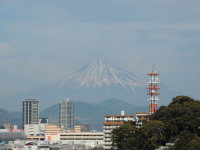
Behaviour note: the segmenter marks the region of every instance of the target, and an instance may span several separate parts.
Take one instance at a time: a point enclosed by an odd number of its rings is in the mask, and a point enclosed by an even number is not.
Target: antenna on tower
[[[154,63],[153,65],[153,74],[154,72]]]

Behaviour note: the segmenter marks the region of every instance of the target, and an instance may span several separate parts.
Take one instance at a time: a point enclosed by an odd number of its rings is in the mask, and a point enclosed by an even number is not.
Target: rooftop
[[[103,117],[133,117],[133,115],[106,115]]]
[[[103,125],[123,125],[125,123],[123,122],[102,122]]]

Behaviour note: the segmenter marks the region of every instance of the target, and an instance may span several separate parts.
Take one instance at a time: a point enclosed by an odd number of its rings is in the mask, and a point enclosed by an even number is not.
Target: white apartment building
[[[101,123],[103,124],[104,140],[104,150],[108,150],[112,148],[111,133],[111,132],[114,128],[119,127],[124,124],[124,122],[130,121],[134,121],[133,115],[125,115],[124,111],[121,111],[121,115],[105,115],[105,122]]]

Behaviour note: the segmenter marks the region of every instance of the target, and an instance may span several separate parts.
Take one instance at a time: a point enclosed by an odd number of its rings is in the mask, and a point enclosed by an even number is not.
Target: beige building
[[[18,129],[18,125],[13,124],[9,123],[4,123],[4,125],[3,125],[5,129],[7,129],[9,131],[16,132],[20,132],[22,130]]]
[[[45,128],[45,141],[60,141],[60,133],[64,132],[62,131],[64,130],[60,128],[56,125],[46,125]]]
[[[89,124],[75,124],[74,128],[74,132],[89,132],[90,129]]]

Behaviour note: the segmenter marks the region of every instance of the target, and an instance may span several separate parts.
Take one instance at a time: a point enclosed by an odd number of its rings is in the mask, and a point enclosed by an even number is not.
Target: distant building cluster
[[[107,150],[112,148],[111,133],[113,129],[122,125],[128,121],[136,121],[139,127],[141,126],[143,121],[148,119],[148,113],[136,113],[136,118],[132,115],[125,115],[125,113],[122,109],[121,115],[105,115],[105,120],[106,121],[102,122],[103,126],[103,132],[90,131],[89,124],[74,124],[74,102],[69,99],[62,100],[59,104],[59,110],[58,119],[59,117],[58,125],[48,124],[48,118],[39,118],[39,102],[34,99],[28,99],[23,102],[23,129],[18,129],[17,125],[6,123],[1,127],[0,132],[0,141],[4,141],[0,147],[8,148],[15,150],[24,150],[28,149],[35,150],[66,149],[66,150],[77,149],[103,149]]]

